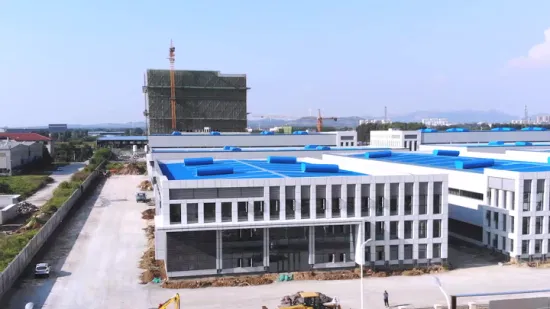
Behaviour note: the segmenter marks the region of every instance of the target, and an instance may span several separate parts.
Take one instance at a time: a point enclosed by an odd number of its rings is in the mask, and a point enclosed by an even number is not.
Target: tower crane
[[[336,121],[339,119],[336,117],[322,117],[321,113],[321,109],[318,109],[317,126],[317,131],[320,132],[322,131],[323,125],[323,121],[326,120],[332,120]]]
[[[177,129],[176,112],[176,101],[175,78],[175,65],[174,67],[175,59],[175,48],[173,45],[172,39],[170,43],[169,53],[169,57],[168,57],[170,64],[170,92],[171,90],[170,96],[171,114],[171,118],[172,130],[176,131]]]

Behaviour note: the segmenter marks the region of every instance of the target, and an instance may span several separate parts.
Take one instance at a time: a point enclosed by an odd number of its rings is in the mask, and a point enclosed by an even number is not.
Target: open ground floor
[[[359,229],[370,223],[361,222],[356,224],[251,228],[216,230],[204,230],[177,232],[156,231],[156,251],[157,259],[165,260],[168,277],[188,277],[269,272],[278,273],[305,271],[317,269],[351,268],[356,266],[356,259],[360,257],[356,252],[365,239]],[[374,240],[365,247],[364,259],[368,267],[398,269],[435,265],[447,262],[447,244],[441,239],[400,239],[396,238],[389,240]]]

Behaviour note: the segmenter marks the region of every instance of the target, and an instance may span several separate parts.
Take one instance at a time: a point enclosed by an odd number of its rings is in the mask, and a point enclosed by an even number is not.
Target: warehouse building
[[[550,249],[550,164],[512,160],[484,158],[466,156],[456,150],[436,150],[431,153],[400,153],[385,151],[364,155],[323,155],[323,161],[330,164],[338,164],[342,168],[358,172],[375,170],[408,172],[416,175],[446,173],[448,178],[449,236],[494,249],[516,259],[545,259]],[[476,154],[487,155],[479,152]]]
[[[43,153],[43,145],[39,142],[18,142],[11,140],[0,140],[0,175],[11,175],[15,174],[27,165],[42,159]]]
[[[405,174],[399,171],[369,173],[368,169],[358,172],[342,169],[336,164],[323,164],[320,160],[287,156],[273,156],[261,160],[239,159],[214,160],[210,157],[188,158],[176,163],[155,160],[151,167],[156,205],[155,238],[156,258],[165,261],[168,277],[178,277],[271,272],[285,272],[354,267],[356,251],[366,239],[372,240],[365,248],[365,258],[367,265],[385,268],[399,268],[444,263],[447,257],[447,175],[425,173],[421,175]]]
[[[433,129],[424,129],[416,131],[403,131],[392,129],[385,131],[370,131],[370,145],[376,147],[404,148],[408,148],[412,151],[418,150],[420,145],[462,144],[466,144],[481,143],[485,144],[497,141],[503,143],[528,142],[533,143],[550,142],[550,131],[544,128],[538,127],[527,127],[520,130],[516,130],[512,128],[499,128],[501,127],[483,131],[472,131],[462,128],[451,128],[444,131],[440,131]]]

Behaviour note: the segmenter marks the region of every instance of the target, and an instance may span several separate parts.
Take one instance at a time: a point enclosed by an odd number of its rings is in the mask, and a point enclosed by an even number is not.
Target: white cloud
[[[520,68],[533,68],[550,67],[550,28],[544,31],[544,41],[531,47],[526,56],[522,56],[511,60],[509,63],[510,66]]]

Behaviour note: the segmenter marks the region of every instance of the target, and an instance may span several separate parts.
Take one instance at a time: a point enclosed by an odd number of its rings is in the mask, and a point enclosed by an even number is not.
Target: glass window
[[[397,245],[391,245],[390,248],[390,260],[399,260],[399,246]]]
[[[405,244],[407,245],[404,245],[404,258],[405,260],[409,260],[413,259],[413,245],[409,244]]]
[[[170,224],[181,224],[181,204],[170,204],[170,217],[169,215],[170,220]]]
[[[543,230],[543,216],[537,216],[535,222],[535,234],[542,234]]]
[[[262,201],[255,201],[253,202],[254,208],[254,220],[257,221],[263,221],[264,217],[264,202]]]
[[[507,216],[506,214],[502,214],[502,231],[506,232],[507,230]]]
[[[410,239],[412,238],[413,226],[413,221],[407,220],[409,221],[404,221],[404,238],[406,239]]]
[[[437,220],[433,220],[433,238],[437,238],[441,237],[441,226],[442,220],[440,219],[435,219]]]
[[[524,184],[523,191],[524,189],[523,200],[523,211],[530,211],[531,190],[531,180],[524,180]]]
[[[384,261],[385,259],[385,247],[383,246],[376,246],[376,260],[379,261]]]
[[[390,224],[390,239],[398,239],[398,221],[391,221]]]
[[[535,242],[535,249],[534,247],[535,254],[540,254],[542,251],[542,239],[536,239]]]
[[[203,207],[204,215],[204,222],[207,223],[212,223],[216,221],[216,203],[204,203]]]
[[[544,186],[545,180],[543,179],[538,179],[537,181],[536,188],[537,192],[536,197],[536,211],[542,211],[543,209],[543,202],[544,190]]]
[[[221,204],[221,208],[222,222],[231,222],[232,220],[232,202],[222,202]]]
[[[419,226],[418,230],[419,234],[419,238],[426,238],[427,236],[427,220],[420,220],[419,222]]]
[[[186,205],[187,209],[187,223],[190,224],[194,223],[198,223],[198,203],[189,203]]]
[[[280,206],[279,204],[280,200],[275,199],[271,199],[270,202],[270,220],[280,220]]]
[[[441,244],[437,243],[434,243],[432,247],[432,258],[441,258]]]
[[[427,257],[427,244],[419,244],[418,247],[418,259],[426,259]]]
[[[248,202],[238,202],[238,221],[242,222],[243,221],[248,221]]]
[[[522,240],[522,254],[529,254],[529,245],[530,241],[528,240]]]
[[[529,235],[530,233],[530,217],[523,217],[522,220],[522,234],[525,235]]]
[[[378,240],[384,240],[384,235],[385,231],[384,226],[384,222],[382,221],[377,221],[375,225],[375,239]]]

